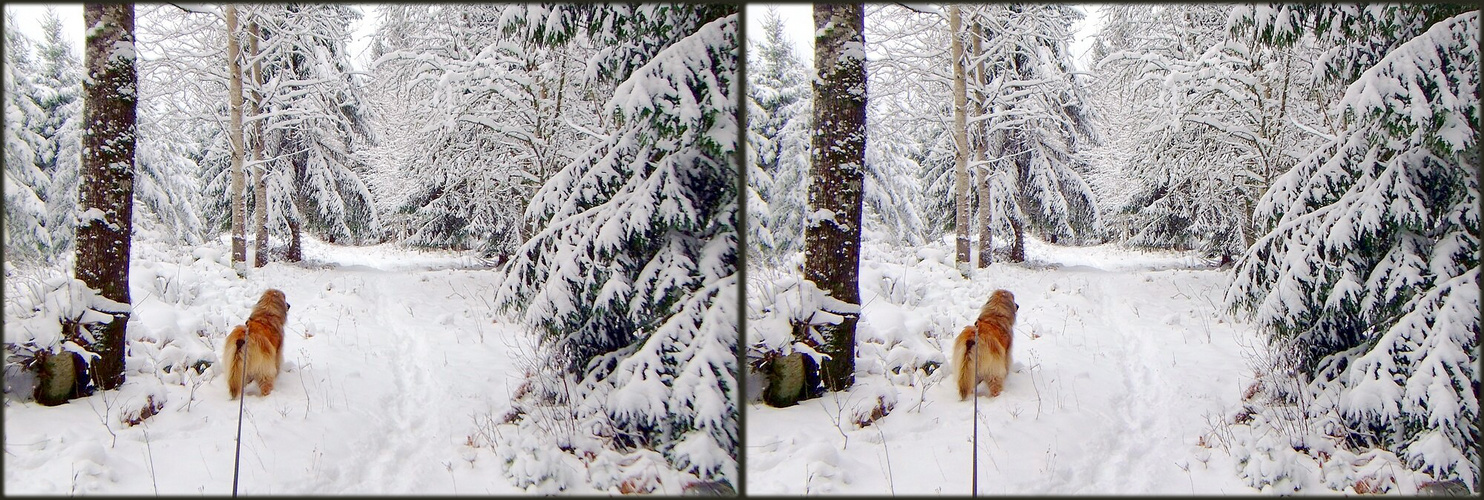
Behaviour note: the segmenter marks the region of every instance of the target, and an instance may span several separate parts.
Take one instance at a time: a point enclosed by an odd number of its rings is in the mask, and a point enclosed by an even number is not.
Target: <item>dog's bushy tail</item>
[[[244,383],[244,367],[246,351],[247,329],[244,325],[238,325],[227,337],[223,351],[222,360],[227,368],[229,391],[231,399],[236,399],[241,393]]]
[[[976,345],[975,339],[977,331],[976,326],[967,326],[960,334],[955,341],[953,358],[957,371],[957,383],[961,400],[965,399],[973,392],[977,384],[975,370],[972,357],[975,353]]]

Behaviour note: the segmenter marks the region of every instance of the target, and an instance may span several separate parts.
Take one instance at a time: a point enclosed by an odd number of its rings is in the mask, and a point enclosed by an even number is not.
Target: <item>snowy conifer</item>
[[[563,417],[603,438],[602,446],[623,455],[591,450],[605,458],[589,468],[618,467],[611,460],[659,451],[671,467],[704,478],[736,482],[737,427],[736,356],[737,164],[737,16],[733,5],[639,5],[529,6],[505,11],[509,28],[545,43],[562,44],[580,35],[604,48],[588,61],[589,77],[621,80],[603,113],[613,121],[601,142],[553,176],[536,194],[526,215],[537,228],[513,259],[497,297],[502,306],[538,331],[547,361],[577,382],[569,394],[535,394],[526,404],[531,411],[563,398],[573,411]],[[519,485],[559,479],[554,472],[511,467]],[[532,449],[507,460],[536,460],[549,450]],[[590,476],[600,488],[623,478]]]
[[[1394,452],[1412,466],[1440,478],[1456,478],[1478,491],[1479,242],[1478,57],[1479,13],[1461,6],[1362,6],[1255,7],[1237,12],[1237,30],[1250,30],[1267,43],[1283,46],[1312,28],[1328,39],[1336,29],[1378,44],[1341,43],[1339,53],[1374,49],[1374,65],[1360,71],[1335,109],[1342,123],[1341,132],[1298,164],[1264,195],[1254,214],[1268,229],[1238,262],[1227,301],[1234,308],[1250,311],[1259,323],[1271,329],[1271,343],[1283,354],[1293,357],[1309,381],[1308,416],[1334,425],[1324,430],[1353,446],[1380,446]],[[1352,70],[1347,61],[1367,58],[1330,58],[1331,76],[1342,79]],[[1439,19],[1437,9],[1456,9],[1457,14]]]
[[[1061,5],[993,5],[976,10],[971,22],[984,26],[983,56],[989,58],[984,93],[989,96],[983,106],[988,113],[989,134],[1004,134],[1001,148],[990,147],[988,160],[991,177],[995,232],[1019,239],[1019,231],[1014,229],[1013,221],[1023,220],[1031,230],[1051,240],[1075,244],[1092,242],[1102,237],[1102,222],[1090,187],[1082,177],[1088,169],[1082,150],[1097,140],[1085,91],[1074,72],[1067,44],[1071,41],[1070,25],[1082,15],[1072,7]]]
[[[355,77],[346,46],[350,39],[349,25],[360,13],[346,5],[257,5],[254,19],[262,31],[260,46],[264,78],[260,108],[264,122],[265,158],[268,162],[268,193],[253,193],[269,197],[269,225],[286,224],[292,232],[296,221],[302,220],[310,230],[331,241],[342,240],[352,243],[370,242],[380,237],[380,227],[369,190],[360,177],[365,165],[356,153],[358,146],[371,138],[364,111],[361,83]]]
[[[295,5],[265,4],[243,9],[243,24],[256,23],[261,32],[259,46],[264,81],[257,90],[260,115],[243,118],[245,123],[262,120],[266,186],[268,231],[289,236],[289,259],[294,259],[300,232],[306,229],[327,240],[356,244],[374,241],[381,237],[380,221],[373,205],[373,197],[362,177],[368,168],[359,153],[372,139],[364,102],[363,87],[348,59],[349,25],[360,14],[348,5]],[[215,224],[228,210],[227,139],[223,130],[214,137],[201,161],[208,224]]]
[[[45,200],[49,178],[36,164],[33,144],[39,143],[30,124],[41,119],[40,112],[30,98],[34,67],[31,57],[31,41],[8,23],[5,27],[4,78],[4,229],[5,258],[7,262],[40,262],[47,256],[52,240],[47,229],[47,214]]]
[[[748,234],[753,247],[761,250],[764,261],[775,261],[802,248],[809,151],[809,121],[812,111],[811,91],[807,79],[809,68],[795,52],[792,41],[783,33],[783,22],[774,9],[764,16],[762,36],[753,60],[749,64],[749,80],[747,88],[749,148],[753,149],[755,173],[749,172],[748,182],[764,203],[756,209],[749,204],[749,223],[758,225],[758,232]]]
[[[81,62],[62,30],[61,22],[54,10],[48,10],[42,21],[43,37],[36,46],[36,73],[32,79],[32,98],[40,119],[29,124],[36,142],[32,146],[35,156],[35,166],[49,178],[43,199],[46,204],[46,228],[50,235],[49,258],[56,259],[68,254],[73,246],[76,215],[81,139],[80,133],[82,78]]]

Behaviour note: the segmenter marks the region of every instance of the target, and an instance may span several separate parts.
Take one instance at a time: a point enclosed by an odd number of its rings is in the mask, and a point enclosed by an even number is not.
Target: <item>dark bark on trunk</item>
[[[864,8],[862,4],[834,5],[815,4],[814,9],[816,30],[814,96],[812,178],[808,196],[813,222],[805,226],[805,277],[840,301],[859,305],[858,274],[866,131],[866,72],[864,62]],[[850,387],[854,383],[855,329],[860,313],[850,311],[839,324],[819,327],[824,343],[820,350],[832,357],[820,365],[821,379],[827,389],[837,391]]]
[[[302,260],[301,236],[301,226],[298,220],[290,215],[288,223],[290,230],[290,240],[285,259],[290,262],[298,262]]]
[[[83,120],[84,124],[78,211],[81,215],[76,231],[75,277],[121,306],[104,311],[114,317],[110,323],[80,325],[91,334],[95,342],[79,342],[101,357],[91,363],[92,380],[102,389],[116,389],[124,380],[124,355],[130,300],[128,284],[131,247],[134,172],[135,168],[137,85],[134,46],[134,12],[132,4],[87,4],[84,11],[85,24],[100,28],[88,30],[86,39]]]
[[[1020,263],[1025,261],[1024,244],[1024,232],[1023,225],[1020,220],[1012,217],[1010,221],[1012,226],[1013,238],[1007,259],[1011,262]]]

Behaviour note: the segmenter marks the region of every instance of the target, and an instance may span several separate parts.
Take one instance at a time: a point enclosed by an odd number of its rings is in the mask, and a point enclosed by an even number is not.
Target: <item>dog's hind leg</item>
[[[996,397],[1002,392],[1005,380],[1008,375],[1009,367],[1008,352],[1001,346],[991,341],[989,345],[983,347],[990,350],[990,357],[994,359],[988,365],[981,368],[980,376],[987,381],[991,397]]]
[[[251,380],[256,381],[260,390],[260,396],[268,396],[273,390],[278,372],[277,359],[277,353],[268,351],[268,347],[258,346],[250,351],[250,363],[248,364]]]

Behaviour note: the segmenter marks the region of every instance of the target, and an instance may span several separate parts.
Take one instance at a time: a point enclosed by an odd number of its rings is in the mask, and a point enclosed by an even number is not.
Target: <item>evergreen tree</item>
[[[31,124],[45,119],[30,97],[33,78],[36,72],[31,56],[31,41],[8,23],[5,27],[4,76],[4,93],[3,97],[5,124],[4,131],[4,231],[5,257],[7,262],[42,262],[48,254],[52,239],[47,227],[47,209],[44,198],[48,190],[49,176],[36,166],[36,154],[32,144],[40,144]]]
[[[196,173],[199,168],[192,143],[182,140],[159,123],[159,118],[146,110],[147,106],[140,106],[138,113],[139,124],[137,128],[139,139],[136,152],[137,174],[135,178],[134,196],[136,203],[134,218],[136,228],[150,230],[152,236],[157,236],[169,241],[190,245],[200,244],[204,239],[204,225],[198,213],[200,202],[200,190]]]
[[[57,259],[71,252],[74,240],[81,139],[78,123],[81,113],[81,64],[62,32],[61,22],[54,10],[49,9],[42,19],[43,38],[37,45],[37,72],[33,78],[30,97],[35,104],[40,120],[29,124],[34,135],[35,164],[48,179],[47,188],[43,197],[46,204],[46,227],[50,234],[49,259]]]
[[[1303,410],[1308,417],[1338,424],[1328,429],[1355,447],[1386,447],[1416,468],[1440,478],[1458,478],[1478,492],[1479,264],[1478,46],[1479,12],[1462,6],[1414,5],[1308,6],[1238,8],[1234,29],[1273,46],[1286,46],[1306,34],[1339,43],[1322,60],[1331,79],[1352,80],[1334,111],[1340,117],[1341,131],[1278,180],[1259,202],[1255,215],[1267,231],[1238,261],[1227,299],[1232,308],[1249,311],[1270,333],[1270,344],[1293,360],[1309,382]],[[1357,68],[1349,61],[1374,61],[1369,67]]]
[[[748,185],[756,192],[762,203],[755,207],[749,204],[749,223],[758,227],[748,235],[753,247],[760,250],[761,262],[775,262],[802,248],[809,151],[809,118],[812,112],[809,85],[806,79],[808,68],[795,54],[793,44],[783,32],[783,23],[776,10],[770,9],[764,17],[762,39],[749,66],[748,99],[748,145],[754,156],[751,163],[756,169],[749,172]]]
[[[1012,238],[1012,261],[1024,258],[1013,249],[1021,246],[1022,225],[1053,242],[1088,244],[1102,238],[1102,223],[1093,194],[1083,176],[1089,169],[1083,150],[1099,139],[1092,126],[1092,115],[1083,84],[1076,76],[1068,49],[1071,24],[1082,17],[1071,5],[997,5],[978,8],[966,23],[982,25],[986,80],[980,94],[988,97],[982,105],[988,116],[983,133],[1002,138],[988,149],[987,168],[994,234]]]
[[[370,192],[360,176],[366,166],[356,153],[358,146],[372,139],[363,103],[362,86],[350,64],[346,45],[350,40],[349,24],[360,16],[356,10],[347,5],[264,5],[255,7],[254,22],[259,26],[263,40],[259,42],[264,79],[260,107],[263,130],[268,192],[252,195],[268,197],[268,225],[290,230],[290,259],[294,261],[300,225],[328,241],[357,244],[378,240],[381,230]]]
[[[505,311],[515,313],[538,332],[547,362],[577,382],[571,391],[541,390],[516,403],[530,413],[564,401],[572,413],[558,416],[603,437],[602,447],[636,458],[657,450],[671,467],[704,478],[735,483],[738,446],[736,372],[737,146],[737,18],[735,5],[534,5],[511,9],[504,17],[510,30],[546,44],[565,44],[579,37],[602,48],[588,62],[588,77],[620,81],[604,112],[613,121],[599,143],[548,180],[536,194],[526,215],[537,229],[512,260],[497,297]],[[555,472],[526,465],[510,467],[521,486],[560,479]],[[540,445],[515,445],[508,459],[544,464]],[[603,458],[588,470],[616,467],[612,453],[600,452]],[[612,486],[623,478],[590,476],[599,488]],[[535,432],[534,416],[525,418],[523,428]]]
[[[306,230],[327,241],[360,244],[380,240],[382,230],[373,197],[362,176],[369,170],[360,151],[374,140],[367,115],[363,86],[348,57],[349,26],[360,14],[348,5],[309,5],[265,4],[243,9],[243,26],[255,22],[260,32],[259,46],[263,80],[259,89],[246,82],[244,93],[256,92],[262,99],[257,105],[260,115],[244,117],[245,125],[262,120],[262,140],[265,166],[265,193],[248,192],[250,196],[267,196],[267,230],[288,236],[287,259],[300,259],[300,235]],[[219,225],[223,215],[229,213],[228,138],[217,134],[200,163],[205,179],[205,203],[212,227]],[[250,198],[244,202],[250,207],[256,201]]]

